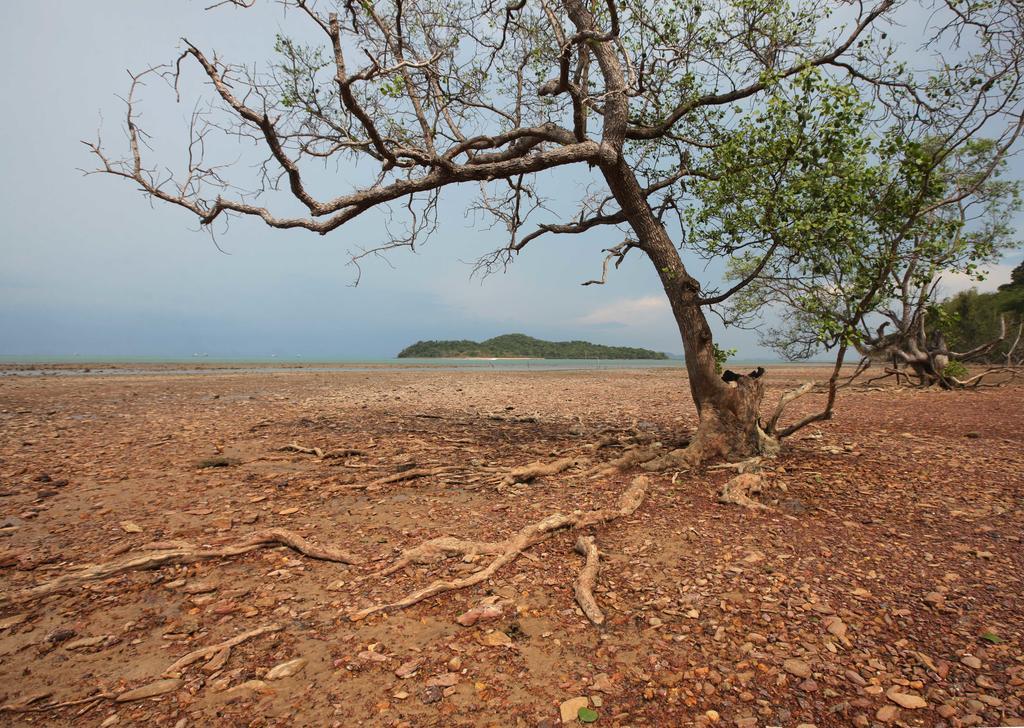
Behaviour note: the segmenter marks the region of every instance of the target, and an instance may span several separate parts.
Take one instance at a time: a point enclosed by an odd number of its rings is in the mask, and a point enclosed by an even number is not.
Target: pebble
[[[591,690],[607,693],[611,692],[612,684],[609,675],[606,673],[600,673],[595,675],[591,683]]]
[[[274,692],[264,681],[255,679],[246,681],[230,688],[227,692],[227,696],[239,696],[245,693],[274,694]]]
[[[396,668],[394,672],[395,676],[401,679],[407,679],[413,676],[417,671],[422,661],[418,659],[414,659],[406,662]]]
[[[972,655],[965,655],[960,659],[961,663],[973,669],[980,669],[982,665],[981,660],[976,657]]]
[[[846,678],[855,684],[862,687],[867,684],[866,680],[857,672],[851,669],[847,669],[844,674]]]
[[[888,698],[902,707],[913,710],[927,707],[927,702],[922,698],[918,696],[898,692],[895,688],[891,688],[886,694]]]
[[[457,617],[456,620],[460,625],[468,627],[476,624],[477,622],[497,619],[504,615],[502,605],[494,604],[475,606]]]
[[[71,650],[90,647],[98,645],[104,642],[108,639],[109,635],[103,635],[99,636],[82,638],[66,642],[63,647],[66,649]]]
[[[783,668],[789,673],[797,677],[806,678],[810,676],[812,671],[809,665],[804,661],[794,658],[786,660],[783,664]]]
[[[895,706],[891,705],[885,705],[878,709],[876,713],[876,719],[885,723],[888,723],[894,721],[898,715],[900,709]]]
[[[426,686],[450,687],[456,685],[460,679],[459,673],[447,672],[434,676],[426,681]]]
[[[299,658],[276,665],[265,675],[266,679],[271,680],[281,679],[290,677],[302,671],[307,663],[306,658]]]
[[[578,717],[578,712],[580,708],[588,707],[589,701],[586,696],[578,696],[562,702],[559,707],[562,725],[575,722]]]

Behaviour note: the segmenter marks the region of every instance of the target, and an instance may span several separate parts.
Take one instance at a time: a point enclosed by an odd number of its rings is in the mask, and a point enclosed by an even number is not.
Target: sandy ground
[[[564,532],[526,552],[481,585],[429,599],[405,610],[352,622],[349,614],[375,603],[391,601],[440,577],[468,576],[489,558],[454,558],[378,575],[402,550],[437,535],[497,541],[550,514],[612,505],[637,473],[593,477],[591,466],[622,454],[615,445],[594,451],[591,444],[633,426],[651,440],[673,443],[695,424],[695,414],[678,371],[498,372],[463,371],[231,372],[173,376],[156,371],[136,376],[9,376],[0,378],[0,725],[267,726],[557,726],[562,702],[578,697],[596,712],[596,726],[1024,725],[1024,551],[1024,387],[953,393],[888,389],[847,392],[834,421],[802,430],[770,468],[769,511],[754,512],[715,501],[727,470],[652,475],[649,496],[633,516],[589,530],[604,556],[595,596],[608,621],[598,629],[585,618],[573,598],[573,583],[584,561],[573,549],[578,533]],[[34,599],[17,595],[87,564],[127,559],[155,541],[223,546],[270,527],[287,528],[317,543],[349,550],[366,561],[353,566],[312,559],[287,548],[266,548],[229,558],[120,574]],[[499,488],[502,475],[520,464],[576,457],[578,466],[532,483]],[[272,624],[271,631],[162,677],[179,656]],[[770,369],[768,401],[819,370]],[[467,628],[455,619],[485,599],[498,615]],[[351,488],[412,471],[433,473],[363,489]],[[810,396],[794,405],[793,418],[820,404]],[[279,450],[290,443],[321,450],[326,456]],[[133,701],[127,691],[141,686],[161,694]]]

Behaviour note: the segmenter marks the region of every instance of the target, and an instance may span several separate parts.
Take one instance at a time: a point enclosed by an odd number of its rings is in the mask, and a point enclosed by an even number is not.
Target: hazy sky
[[[0,119],[2,184],[0,215],[0,355],[189,356],[195,351],[225,357],[366,358],[388,357],[418,338],[483,338],[516,331],[551,339],[577,338],[680,352],[679,338],[651,265],[635,252],[604,286],[581,287],[578,283],[600,275],[601,248],[619,241],[613,232],[538,241],[504,274],[470,280],[471,260],[501,244],[500,232],[488,230],[463,214],[470,191],[446,195],[441,232],[416,254],[399,251],[386,262],[368,260],[360,287],[352,288],[347,250],[379,239],[380,217],[363,217],[325,237],[299,231],[272,230],[250,221],[236,221],[218,239],[223,255],[186,211],[148,201],[126,181],[102,176],[84,177],[78,169],[94,165],[81,139],[94,139],[103,119],[104,140],[115,150],[123,150],[121,93],[127,91],[127,71],[174,59],[181,35],[234,61],[260,62],[271,54],[274,32],[306,27],[297,15],[286,19],[268,2],[259,11],[203,10],[211,2],[115,0],[84,2],[38,0],[0,3],[4,73],[0,85],[7,110]],[[190,105],[171,106],[168,89],[154,85],[145,92],[144,122],[171,149],[180,149]],[[717,339],[746,360],[766,355],[750,332],[726,331],[715,321]],[[337,193],[347,179],[344,170],[316,178],[326,191]],[[993,272],[992,285],[1005,281],[1019,253]],[[567,189],[587,183],[568,170],[555,180]],[[713,280],[719,270],[692,263],[703,280]],[[1016,177],[1024,177],[1024,167],[1015,160]]]

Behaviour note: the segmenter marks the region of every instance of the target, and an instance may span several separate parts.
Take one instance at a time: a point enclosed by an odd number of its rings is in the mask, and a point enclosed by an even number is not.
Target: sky
[[[417,339],[482,339],[512,331],[555,340],[578,339],[681,353],[679,337],[654,270],[637,252],[630,255],[603,287],[578,285],[600,275],[602,249],[621,240],[613,232],[555,237],[532,244],[507,271],[485,278],[471,277],[473,259],[501,245],[502,236],[465,213],[470,191],[455,191],[442,198],[442,225],[432,240],[415,253],[397,251],[385,261],[368,259],[356,288],[348,251],[379,240],[384,219],[367,215],[324,237],[307,232],[273,230],[251,221],[236,220],[213,241],[188,212],[148,200],[128,182],[103,175],[82,175],[95,161],[80,140],[94,140],[99,129],[110,147],[123,150],[121,95],[127,90],[127,71],[175,59],[181,36],[237,62],[260,62],[270,56],[276,31],[292,34],[306,23],[266,2],[260,11],[204,10],[211,1],[41,0],[0,3],[0,53],[7,71],[0,80],[7,111],[0,116],[2,191],[0,198],[0,357],[186,357],[203,352],[214,358],[386,359]],[[191,105],[175,103],[167,88],[146,88],[142,117],[158,142],[180,144]],[[716,341],[725,348],[737,348],[740,360],[772,358],[751,332],[725,328],[713,319]],[[1020,253],[995,266],[982,291],[1005,282]],[[686,261],[701,280],[717,282],[722,266]],[[346,184],[346,169],[316,178],[328,194]],[[574,170],[562,170],[554,182],[568,190],[587,184]],[[972,284],[953,276],[944,282],[948,293]],[[1024,165],[1014,160],[1015,177],[1024,177]]]

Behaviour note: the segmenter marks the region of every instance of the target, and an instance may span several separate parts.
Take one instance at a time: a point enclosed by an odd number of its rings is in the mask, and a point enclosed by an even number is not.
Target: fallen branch
[[[580,536],[577,541],[575,547],[576,552],[586,557],[586,562],[575,583],[574,590],[576,600],[586,617],[593,623],[599,626],[603,624],[605,619],[593,595],[593,590],[598,575],[600,554],[592,536]]]
[[[257,636],[282,630],[282,626],[275,624],[270,624],[241,633],[223,642],[193,651],[180,658],[163,671],[163,677],[180,677],[181,670],[200,660],[214,655],[224,649],[229,649]]]
[[[396,611],[443,593],[458,590],[484,582],[504,566],[516,560],[523,551],[546,540],[560,531],[571,528],[586,528],[631,515],[637,510],[646,495],[649,482],[645,476],[636,477],[622,494],[615,508],[586,511],[574,511],[568,514],[557,513],[524,527],[516,534],[505,541],[492,543],[454,540],[448,543],[452,548],[447,552],[456,553],[498,554],[485,568],[466,577],[452,580],[437,580],[397,601],[391,603],[374,605],[353,613],[348,617],[354,622],[376,613]],[[404,565],[415,561],[410,555],[415,554],[417,558],[424,553],[421,546],[405,552],[399,560]],[[436,546],[439,540],[435,539],[432,543]],[[385,573],[394,573],[392,568]]]
[[[340,549],[317,546],[295,533],[284,529],[268,529],[252,533],[239,543],[218,548],[205,549],[194,546],[184,546],[150,551],[113,562],[84,566],[39,585],[0,596],[0,604],[15,603],[40,597],[91,581],[96,581],[127,572],[151,569],[169,564],[185,564],[240,555],[262,548],[279,545],[286,546],[311,558],[347,564],[362,564],[363,558]]]

